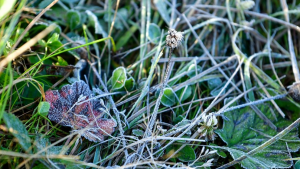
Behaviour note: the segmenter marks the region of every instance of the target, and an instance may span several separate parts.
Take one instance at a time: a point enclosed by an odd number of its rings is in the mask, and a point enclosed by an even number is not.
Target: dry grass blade
[[[294,74],[296,84],[298,82],[300,82],[300,76],[299,69],[297,64],[297,60],[295,54],[293,43],[291,35],[291,31],[289,27],[287,31],[288,33],[288,38],[289,50],[291,58],[292,66]],[[282,0],[280,1],[283,9],[286,21],[289,23],[290,21],[288,12],[288,8],[285,0]]]

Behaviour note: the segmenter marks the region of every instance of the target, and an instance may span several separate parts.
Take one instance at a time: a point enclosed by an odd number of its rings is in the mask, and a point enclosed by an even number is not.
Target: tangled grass
[[[167,168],[259,168],[281,168],[300,167],[299,156],[300,140],[298,136],[299,113],[299,83],[300,79],[298,63],[299,55],[299,19],[298,1],[255,1],[251,0],[215,1],[185,0],[123,1],[41,0],[25,1],[27,0],[0,2],[0,108],[1,168]]]

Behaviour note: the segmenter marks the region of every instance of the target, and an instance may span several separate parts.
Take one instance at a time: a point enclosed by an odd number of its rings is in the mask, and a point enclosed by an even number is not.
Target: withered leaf
[[[86,83],[82,81],[78,81],[70,85],[63,86],[60,90],[50,90],[46,92],[46,101],[50,103],[50,108],[48,116],[49,119],[61,125],[71,127],[75,131],[85,129],[82,135],[87,139],[94,142],[99,142],[104,140],[104,136],[110,135],[114,131],[114,127],[117,125],[114,119],[110,119],[102,118],[103,112],[100,111],[104,109],[99,100],[93,99],[93,94],[89,87]]]

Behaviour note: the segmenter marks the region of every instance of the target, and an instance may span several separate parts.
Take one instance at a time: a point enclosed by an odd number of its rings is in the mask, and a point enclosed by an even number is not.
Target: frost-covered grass
[[[299,68],[297,63],[299,59],[299,1],[257,1],[247,0],[223,1],[177,0],[129,1],[36,0],[15,2],[11,0],[0,2],[0,136],[1,140],[0,159],[0,168],[103,168],[107,167],[126,168],[233,168],[300,168],[299,156],[300,140],[298,135],[300,88]],[[8,14],[4,9],[12,8]]]

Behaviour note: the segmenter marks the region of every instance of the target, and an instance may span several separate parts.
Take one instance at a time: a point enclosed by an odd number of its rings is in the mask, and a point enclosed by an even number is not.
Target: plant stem
[[[300,78],[299,71],[297,63],[297,60],[295,55],[293,43],[291,35],[291,31],[289,27],[287,31],[288,35],[288,40],[289,50],[292,64],[293,74],[294,72],[295,81],[296,83],[300,82]],[[281,5],[283,9],[286,21],[289,23],[289,21],[288,8],[285,0],[281,0]]]
[[[171,66],[170,62],[172,54],[174,49],[172,48],[170,48],[168,63],[166,70],[165,76],[162,82],[162,84],[159,95],[157,99],[156,104],[153,111],[152,118],[151,118],[148,126],[148,130],[147,135],[150,136],[152,132],[153,127],[157,116],[159,105],[160,107],[160,103],[163,93],[163,91],[165,87],[168,77],[168,76],[170,69],[170,64]]]

